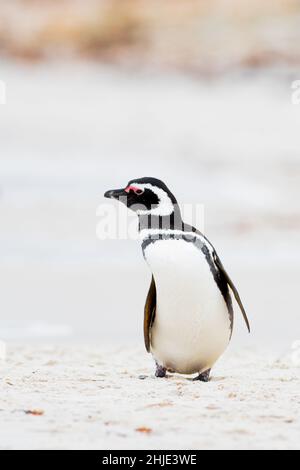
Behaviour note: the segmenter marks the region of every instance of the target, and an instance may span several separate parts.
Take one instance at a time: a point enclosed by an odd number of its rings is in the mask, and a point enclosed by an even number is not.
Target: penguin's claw
[[[156,369],[155,376],[159,378],[164,378],[166,375],[166,368],[164,368],[164,367],[157,364],[156,365]]]
[[[208,370],[200,374],[196,377],[192,380],[194,381],[197,381],[206,382],[206,383],[210,381],[210,375],[211,369]]]

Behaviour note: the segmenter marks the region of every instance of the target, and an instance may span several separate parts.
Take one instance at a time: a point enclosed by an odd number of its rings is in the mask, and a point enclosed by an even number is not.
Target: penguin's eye
[[[128,186],[125,190],[126,193],[128,193],[132,192],[137,195],[142,195],[144,192],[144,190],[140,188],[133,186]]]
[[[144,190],[139,188],[134,191],[136,195],[142,195],[144,192]]]

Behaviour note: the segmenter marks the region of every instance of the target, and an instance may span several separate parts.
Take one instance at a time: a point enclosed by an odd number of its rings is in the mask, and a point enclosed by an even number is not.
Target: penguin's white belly
[[[169,370],[185,374],[200,373],[210,369],[225,350],[229,343],[231,334],[229,313],[224,299],[216,283],[204,254],[192,243],[181,240],[161,240],[151,244],[145,249],[145,257],[151,269],[155,279],[157,294],[157,306],[155,320],[151,330],[151,351],[156,361]]]

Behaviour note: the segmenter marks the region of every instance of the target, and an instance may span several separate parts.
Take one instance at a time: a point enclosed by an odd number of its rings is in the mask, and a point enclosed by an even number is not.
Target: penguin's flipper
[[[156,310],[156,289],[154,277],[152,275],[152,279],[149,291],[147,297],[144,312],[144,337],[145,345],[147,352],[150,352],[150,334],[152,325],[154,321]]]
[[[249,334],[251,330],[250,328],[250,324],[246,313],[240,297],[236,287],[226,271],[220,259],[216,253],[215,252],[215,256],[214,256],[216,264],[219,269],[222,273],[226,280],[228,285],[230,286],[231,291],[232,291],[239,306],[246,324],[249,332]]]

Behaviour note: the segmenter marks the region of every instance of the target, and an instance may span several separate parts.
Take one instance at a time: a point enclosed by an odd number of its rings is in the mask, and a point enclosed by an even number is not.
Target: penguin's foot
[[[192,380],[194,381],[196,381],[209,382],[210,380],[210,375],[211,369],[208,369],[208,370],[200,374],[196,377]]]
[[[156,363],[156,369],[155,376],[159,378],[164,378],[166,375],[166,368],[163,367]]]

